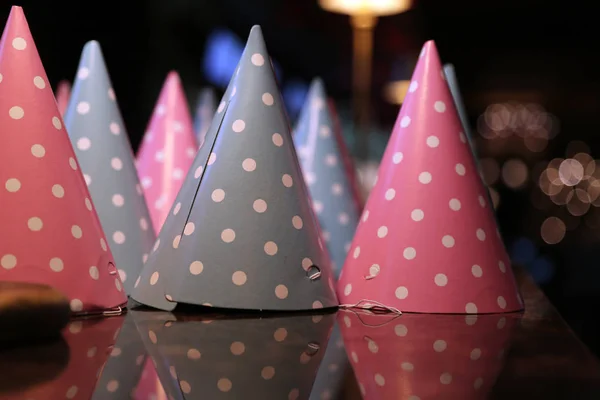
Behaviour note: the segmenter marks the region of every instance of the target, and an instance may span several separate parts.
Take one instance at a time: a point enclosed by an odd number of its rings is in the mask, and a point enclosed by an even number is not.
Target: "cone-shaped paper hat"
[[[127,315],[114,345],[109,352],[110,356],[107,361],[98,380],[95,391],[91,399],[94,400],[117,399],[127,399],[132,398],[140,381],[146,358],[146,353],[144,344],[138,333],[137,328],[131,315]]]
[[[313,400],[334,399],[339,399],[343,388],[345,376],[349,366],[344,344],[338,324],[335,323],[325,354],[318,371],[309,399]]]
[[[92,41],[86,44],[83,51],[69,106],[65,115],[65,124],[102,225],[109,239],[109,244],[114,256],[126,293],[130,293],[155,240],[155,235],[136,170],[133,153],[98,42]]]
[[[208,303],[214,307],[260,310],[301,310],[337,306],[328,256],[319,238],[320,232],[312,211],[290,134],[289,127],[260,28],[254,26],[236,73],[219,107],[210,129],[160,234],[133,294],[134,299],[144,304],[166,310],[172,310],[178,302],[199,305]]]
[[[338,276],[351,244],[359,217],[359,206],[353,194],[352,183],[346,171],[343,156],[339,148],[332,117],[330,113],[326,94],[321,79],[315,79],[311,85],[308,95],[300,115],[294,137],[300,160],[304,177],[309,189],[313,204],[313,208],[319,220],[322,229],[322,233],[332,259],[332,265]]]
[[[69,82],[65,80],[61,80],[58,84],[56,92],[56,100],[60,114],[63,116],[67,108],[70,96],[71,90],[71,86]]]
[[[84,319],[71,322],[63,332],[64,339],[68,346],[65,350],[68,363],[62,373],[51,380],[21,390],[17,393],[6,395],[2,392],[0,396],[4,400],[43,399],[90,399],[94,390],[99,375],[110,354],[120,327],[123,322],[123,317],[113,317],[98,319]],[[26,357],[22,357],[12,366],[17,371],[20,367],[19,363],[28,361]],[[38,358],[35,366],[39,366],[40,361],[48,362],[50,357],[42,359]],[[35,368],[27,372],[36,373]],[[43,355],[43,347],[38,351]]]
[[[347,353],[364,400],[394,399],[403,400],[429,400],[446,399],[485,400],[503,366],[503,355],[508,348],[517,318],[509,315],[470,315],[466,316],[450,315],[404,315],[396,317],[341,311],[338,316]]]
[[[137,156],[137,167],[150,212],[155,231],[159,232],[167,216],[175,198],[192,163],[197,150],[197,146],[190,113],[180,79],[176,72],[170,72],[164,84],[147,130]]]
[[[118,307],[127,301],[103,232],[63,123],[23,12],[20,7],[13,7],[5,28],[0,47],[0,138],[3,144],[0,148],[0,222],[0,280],[42,283],[55,287],[71,299],[71,307],[74,312],[98,311]]]
[[[202,146],[205,137],[217,108],[215,94],[213,88],[204,88],[198,96],[194,118],[194,129],[199,146]]]
[[[179,320],[171,314],[161,313],[135,312],[136,323],[149,355],[156,361],[157,371],[166,393],[176,398],[195,399],[217,399],[226,396],[232,399],[254,398],[259,399],[307,399],[325,351],[334,318],[334,314],[313,316],[302,315],[279,317],[228,319],[202,319],[194,317]]]
[[[377,181],[370,195],[338,284],[338,294],[343,305],[372,300],[408,312],[441,313],[495,313],[521,310],[522,306],[508,257],[501,241],[490,204],[465,137],[444,76],[435,44],[431,41],[425,44],[412,79],[410,87],[382,160]]]
[[[476,149],[473,140],[469,122],[456,75],[454,66],[451,64],[444,64],[444,71],[449,88],[466,137],[473,152],[476,162],[478,161]]]
[[[148,357],[145,361],[141,377],[131,399],[138,400],[166,399],[167,395],[163,387],[155,367],[152,359]]]

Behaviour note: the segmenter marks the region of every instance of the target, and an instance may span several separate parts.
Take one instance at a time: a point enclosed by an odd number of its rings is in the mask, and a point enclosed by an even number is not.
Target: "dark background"
[[[600,301],[600,198],[590,185],[600,174],[600,159],[597,172],[590,160],[598,153],[600,102],[597,14],[576,2],[551,2],[539,0],[417,0],[412,11],[381,19],[376,27],[372,101],[374,158],[383,147],[399,108],[387,102],[381,94],[386,84],[393,79],[408,79],[423,41],[435,39],[443,61],[454,63],[487,182],[493,189],[501,230],[513,261],[529,270],[573,328],[595,353],[600,355],[600,324],[596,323]],[[308,83],[316,75],[323,77],[330,95],[340,104],[342,116],[347,116],[351,90],[352,35],[348,17],[324,12],[314,0],[246,0],[50,1],[30,0],[15,5],[22,5],[53,88],[62,79],[73,80],[82,46],[91,38],[100,41],[133,146],[137,147],[166,74],[172,68],[180,73],[192,107],[199,88],[211,85],[202,69],[207,38],[216,29],[227,28],[244,42],[252,24],[261,24],[270,52],[282,71],[282,86],[296,82]],[[568,157],[579,159],[585,170],[574,187],[558,182],[562,192],[552,198],[540,191],[540,175],[548,165],[556,169]],[[12,3],[0,0],[2,16],[8,16]],[[572,182],[567,175],[578,175],[566,168],[559,180]],[[556,218],[542,226],[548,217]]]

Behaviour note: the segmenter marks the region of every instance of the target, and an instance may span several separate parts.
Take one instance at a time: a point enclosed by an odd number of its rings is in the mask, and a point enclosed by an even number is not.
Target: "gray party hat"
[[[475,145],[473,142],[472,133],[464,104],[456,75],[454,66],[451,64],[445,64],[443,68],[445,76],[459,116],[462,125],[469,144],[475,156],[476,161],[478,161]]]
[[[335,323],[323,360],[319,368],[309,400],[331,400],[340,398],[343,388],[346,375],[350,368],[341,332],[337,323]]]
[[[313,201],[313,207],[323,230],[322,234],[332,258],[332,264],[337,278],[340,272],[353,238],[359,217],[359,205],[353,194],[352,182],[346,171],[344,160],[335,137],[334,126],[322,80],[317,78],[313,80],[294,133],[294,140],[299,155],[303,173]]]
[[[109,358],[103,368],[91,400],[123,399],[128,398],[134,398],[133,394],[141,377],[146,357],[146,353],[144,344],[139,335],[132,315],[127,315],[119,332],[115,344],[111,349]]]
[[[180,191],[133,293],[133,298],[140,303],[164,310],[171,310],[179,303],[238,309],[265,310],[305,310],[338,306],[327,252],[320,239],[319,227],[313,215],[293,144],[286,115],[260,28],[254,26],[238,68],[218,109],[212,124]]]
[[[217,108],[215,92],[212,88],[205,88],[199,93],[194,116],[194,129],[199,146],[203,145],[205,137]]]
[[[64,121],[103,228],[108,238],[126,293],[130,294],[134,283],[155,240],[155,236],[135,166],[133,153],[98,42],[90,41],[84,47],[68,107],[66,111]]]
[[[211,317],[206,318],[191,316],[178,317],[168,313],[133,312],[140,335],[144,341],[149,355],[156,361],[156,370],[166,393],[174,399],[184,398],[188,400],[201,399],[308,399],[319,366],[324,355],[335,314],[321,315],[292,315],[263,318],[226,319]]]

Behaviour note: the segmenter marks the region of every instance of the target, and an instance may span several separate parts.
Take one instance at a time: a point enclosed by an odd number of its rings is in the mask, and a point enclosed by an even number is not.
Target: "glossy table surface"
[[[133,310],[122,316],[101,319],[73,320],[64,331],[62,340],[27,346],[0,349],[0,399],[40,400],[45,399],[284,399],[386,399],[426,400],[433,399],[600,399],[600,364],[572,332],[538,288],[523,273],[517,273],[526,308],[524,314],[482,315],[384,315],[344,310],[322,314],[245,314],[228,315],[156,312],[145,310]]]

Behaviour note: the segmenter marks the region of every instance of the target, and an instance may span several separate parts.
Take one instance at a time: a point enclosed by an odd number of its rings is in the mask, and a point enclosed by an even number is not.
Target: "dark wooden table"
[[[312,400],[361,399],[361,390],[369,400],[490,399],[600,399],[600,363],[573,333],[536,285],[521,271],[516,272],[525,302],[525,313],[478,317],[479,330],[464,328],[472,323],[464,316],[404,315],[400,317],[357,315],[342,311],[326,314],[245,314],[227,315],[133,311],[121,317],[73,321],[63,333],[63,339],[52,342],[0,348],[0,398],[13,400],[112,399],[162,400],[171,399],[297,399],[308,398]],[[482,390],[462,394],[461,382],[470,379],[480,371],[457,356],[472,341],[486,343],[501,349],[486,377]],[[436,370],[442,363],[446,369],[456,367],[451,384],[440,384]],[[442,345],[429,339],[437,336],[447,338]],[[385,387],[380,378],[370,379],[380,373],[385,377]],[[406,366],[405,357],[412,357],[410,368]],[[412,336],[397,327],[400,323]],[[510,327],[500,333],[499,328]]]

